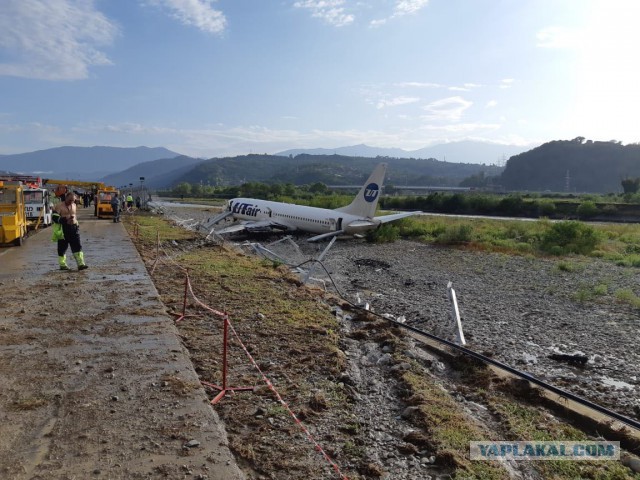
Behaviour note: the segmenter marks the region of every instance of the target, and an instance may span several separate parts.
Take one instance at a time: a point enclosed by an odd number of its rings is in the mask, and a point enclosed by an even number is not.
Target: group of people
[[[90,192],[86,192],[80,195],[80,197],[84,208],[88,208],[90,206],[94,199],[94,195]]]
[[[134,202],[133,196],[129,193],[125,198],[124,196],[120,199],[117,192],[115,192],[111,199],[110,203],[113,211],[113,222],[116,223],[120,221],[120,212],[126,210],[127,212],[131,212],[133,208]],[[136,208],[140,209],[140,197],[136,197]]]

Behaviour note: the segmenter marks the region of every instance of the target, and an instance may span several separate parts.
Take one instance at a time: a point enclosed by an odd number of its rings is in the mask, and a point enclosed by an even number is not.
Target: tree
[[[481,171],[476,174],[467,177],[460,182],[459,187],[468,187],[481,188],[486,186],[488,182],[488,178],[485,175],[485,171]]]
[[[621,185],[625,194],[629,193],[633,194],[638,192],[640,189],[640,177],[635,178],[631,178],[627,177],[621,181]]]
[[[192,188],[190,184],[186,182],[182,182],[177,185],[173,189],[175,194],[182,195],[189,195],[191,192]]]
[[[328,186],[321,182],[317,182],[312,184],[309,188],[309,192],[317,194],[325,194],[329,191]]]

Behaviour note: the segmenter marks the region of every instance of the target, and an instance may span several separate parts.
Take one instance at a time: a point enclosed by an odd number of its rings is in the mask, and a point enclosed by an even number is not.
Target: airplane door
[[[342,228],[342,223],[343,219],[342,218],[338,218],[337,222],[337,226],[336,230],[341,230]]]
[[[329,221],[329,230],[331,231],[335,231],[336,229],[336,219],[332,218],[330,218]]]

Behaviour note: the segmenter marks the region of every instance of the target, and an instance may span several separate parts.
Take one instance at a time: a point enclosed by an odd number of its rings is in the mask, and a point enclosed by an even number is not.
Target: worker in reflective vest
[[[57,240],[58,261],[61,270],[69,270],[66,260],[66,252],[69,245],[78,266],[78,270],[83,270],[89,268],[85,263],[80,240],[79,229],[76,212],[75,195],[73,192],[68,192],[65,196],[65,200],[56,205],[52,216],[53,222],[61,225],[64,238]]]

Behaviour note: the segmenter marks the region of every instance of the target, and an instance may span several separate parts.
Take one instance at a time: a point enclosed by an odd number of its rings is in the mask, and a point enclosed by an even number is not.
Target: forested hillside
[[[582,137],[568,141],[552,141],[526,152],[514,156],[509,159],[499,181],[504,188],[509,190],[589,192],[600,193],[621,192],[621,179],[629,177],[640,177],[640,144],[623,145],[616,141],[605,142],[586,140]]]
[[[456,186],[465,178],[483,172],[488,176],[500,175],[502,168],[491,165],[465,164],[445,162],[432,159],[406,159],[383,157],[370,158],[335,155],[314,155],[303,154],[293,157],[266,155],[251,155],[212,159],[201,163],[179,178],[175,183],[186,182],[191,184],[200,183],[216,186],[235,185],[250,182],[308,184],[319,182],[329,185],[359,185],[363,183],[376,165],[382,162],[388,163],[389,167],[385,184],[390,185],[441,185]]]
[[[101,179],[105,184],[118,186],[125,185],[131,182],[137,183],[140,177],[145,177],[145,184],[150,188],[163,188],[173,183],[175,179],[189,171],[196,165],[205,160],[184,156],[177,156],[175,157],[140,163],[128,169],[118,173],[107,176]]]

